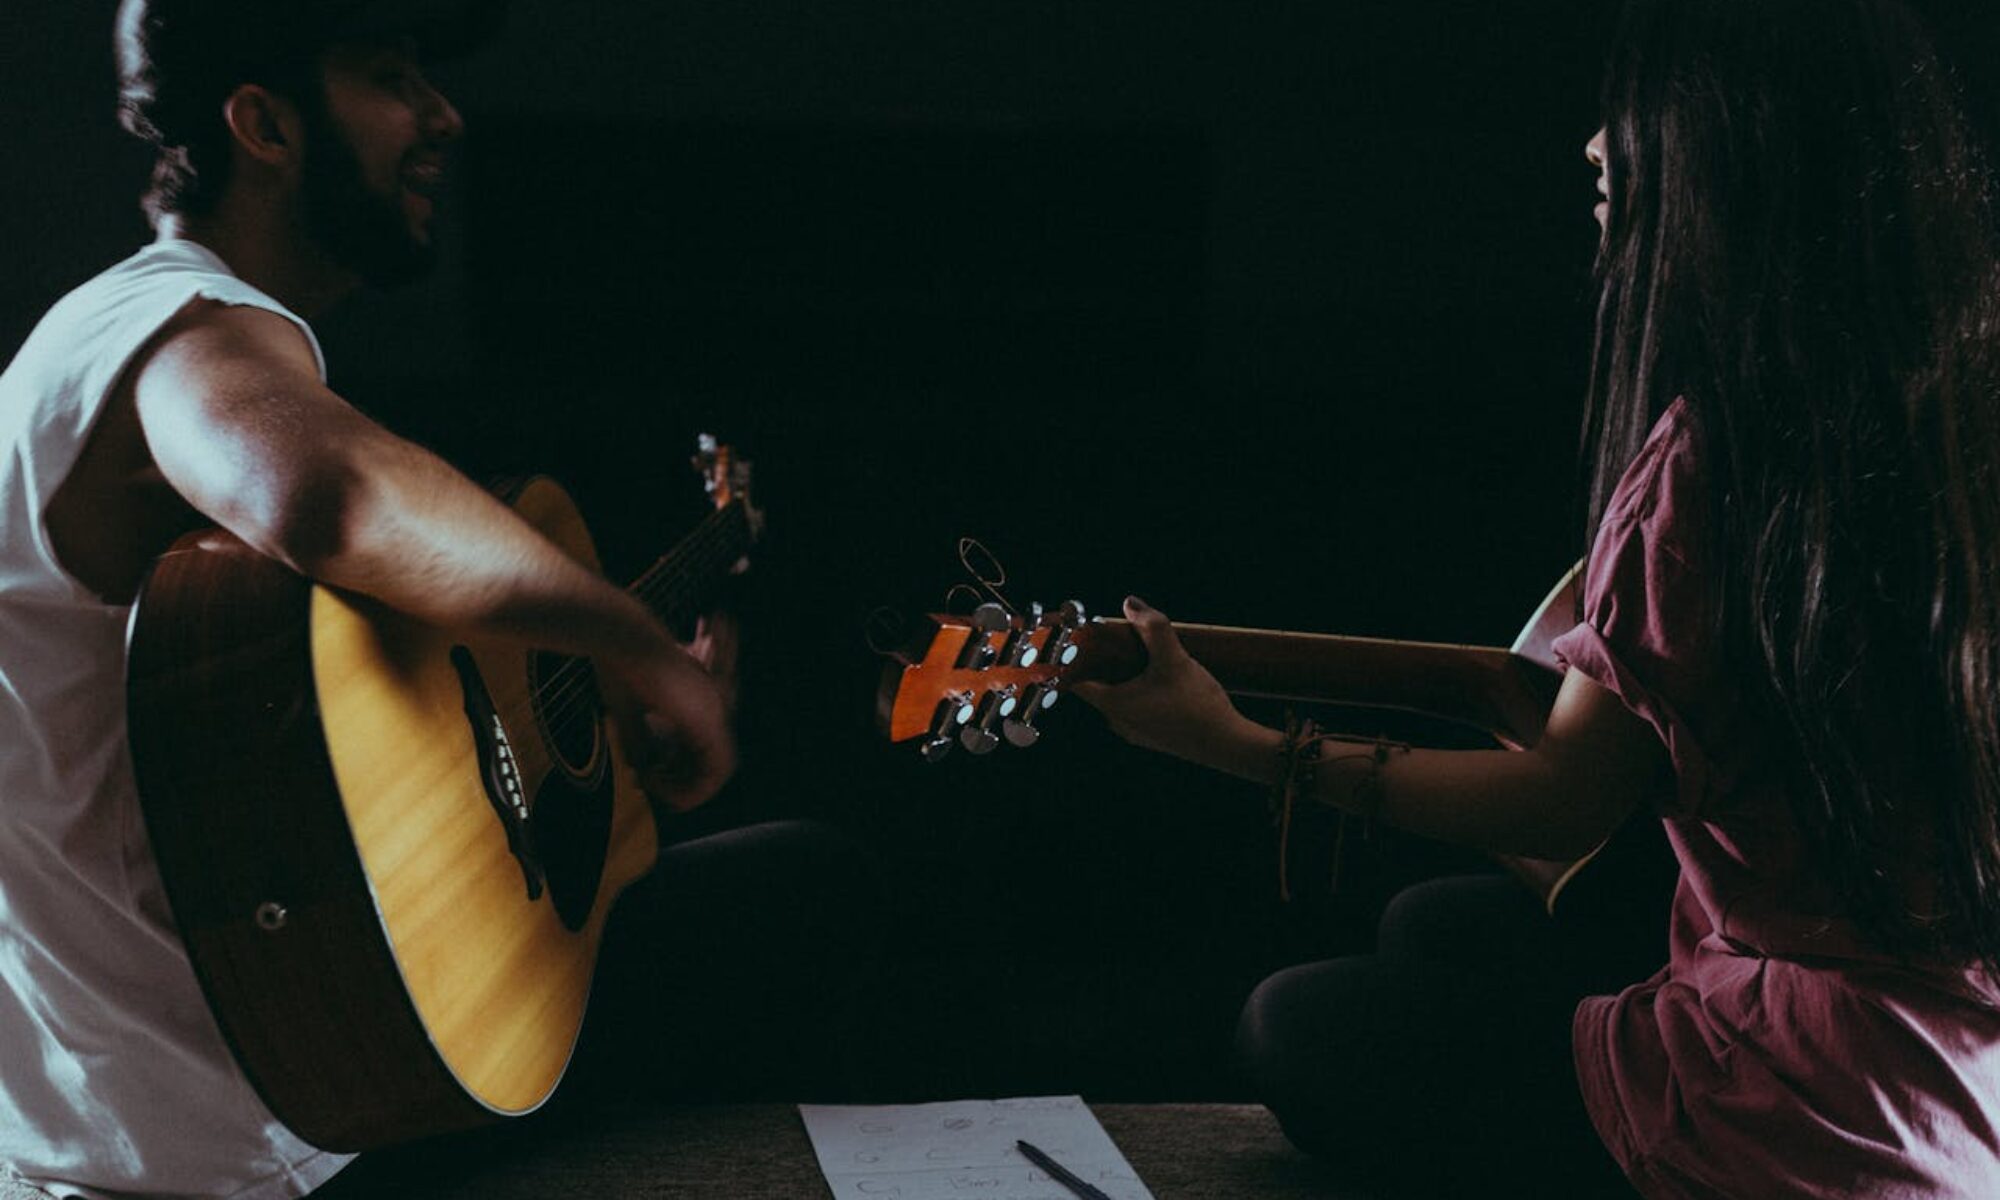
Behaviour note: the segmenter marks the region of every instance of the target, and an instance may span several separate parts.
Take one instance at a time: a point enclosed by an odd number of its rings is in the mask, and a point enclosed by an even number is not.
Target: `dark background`
[[[706,820],[800,813],[832,819],[878,849],[893,899],[894,979],[876,1012],[885,1029],[922,1028],[934,1048],[874,1081],[883,1094],[1082,1088],[1097,1098],[1227,1095],[1226,1038],[1244,991],[1270,966],[1336,942],[1356,903],[1276,905],[1268,824],[1254,792],[1121,747],[1078,704],[1056,710],[1039,748],[925,766],[872,731],[876,662],[861,627],[878,604],[921,614],[958,581],[956,538],[976,533],[1010,569],[1009,597],[1111,609],[1130,591],[1185,619],[1440,640],[1504,643],[1581,545],[1571,502],[1575,434],[1589,340],[1592,170],[1585,162],[1607,6],[1580,3],[1346,2],[739,0],[520,0],[501,43],[438,74],[470,124],[444,218],[445,267],[418,289],[357,299],[318,323],[339,391],[478,475],[533,467],[565,479],[586,505],[613,573],[636,574],[700,509],[683,462],[694,431],[713,428],[756,460],[770,534],[744,603],[750,624],[742,781]],[[9,356],[48,304],[149,236],[136,206],[146,160],[113,123],[108,2],[11,4],[0,15],[0,100],[8,164],[0,179],[0,357]]]

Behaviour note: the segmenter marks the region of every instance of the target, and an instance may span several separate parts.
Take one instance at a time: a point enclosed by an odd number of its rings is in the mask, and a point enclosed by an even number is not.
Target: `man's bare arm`
[[[264,310],[197,303],[164,329],[131,377],[135,405],[154,460],[170,484],[195,508],[255,548],[321,583],[364,594],[435,625],[497,634],[553,650],[591,656],[621,680],[650,715],[704,762],[678,803],[698,802],[727,776],[731,753],[719,703],[704,671],[639,602],[572,560],[499,501],[430,452],[392,434],[347,404],[321,382],[307,342],[292,323]]]

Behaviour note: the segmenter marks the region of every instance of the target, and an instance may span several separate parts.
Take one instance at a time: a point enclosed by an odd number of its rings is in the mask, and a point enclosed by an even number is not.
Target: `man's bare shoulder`
[[[290,318],[263,308],[199,298],[189,302],[157,332],[135,363],[132,378],[135,384],[165,383],[180,386],[203,383],[220,384],[247,377],[303,374],[318,382],[318,363],[304,331]]]

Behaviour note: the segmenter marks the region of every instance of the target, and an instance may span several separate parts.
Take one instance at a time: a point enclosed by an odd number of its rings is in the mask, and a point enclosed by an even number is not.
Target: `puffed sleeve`
[[[1663,416],[1618,485],[1607,507],[1586,566],[1582,622],[1552,644],[1559,662],[1612,692],[1658,733],[1671,758],[1678,785],[1660,815],[1681,818],[1699,816],[1728,785],[1717,763],[1730,757],[1714,743],[1714,718],[1731,706],[1715,671],[1713,624],[1715,582],[1703,568],[1708,498],[1684,401],[1676,401]]]

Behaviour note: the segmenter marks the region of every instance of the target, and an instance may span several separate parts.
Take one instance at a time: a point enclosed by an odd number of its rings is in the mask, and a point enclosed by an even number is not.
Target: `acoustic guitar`
[[[209,1004],[242,1067],[274,1114],[305,1140],[328,1150],[358,1151],[528,1113],[554,1093],[581,1027],[607,914],[620,891],[651,869],[659,845],[650,806],[610,729],[589,662],[496,640],[459,638],[359,597],[318,586],[213,529],[184,537],[157,563],[137,602],[130,629],[127,717],[140,802],[173,913]],[[754,539],[760,519],[748,496],[748,465],[705,436],[698,456],[714,511],[629,588],[671,626],[704,612]],[[553,482],[538,477],[501,491],[513,509],[579,561],[599,570],[595,547],[573,500]]]
[[[1561,577],[1509,647],[1404,641],[1175,623],[1183,645],[1231,694],[1303,703],[1403,710],[1469,727],[1512,749],[1526,749],[1539,741],[1562,677],[1550,644],[1573,625],[1581,564]],[[878,694],[878,725],[893,742],[919,741],[925,758],[940,759],[957,747],[982,755],[1005,743],[1024,748],[1040,740],[1042,717],[1069,684],[1082,681],[1125,682],[1143,670],[1147,656],[1136,632],[1124,620],[1089,618],[1074,600],[1057,609],[1015,613],[990,602],[968,616],[930,615],[906,648],[891,654]],[[1541,897],[1550,909],[1593,854],[1574,863],[1496,856]]]

